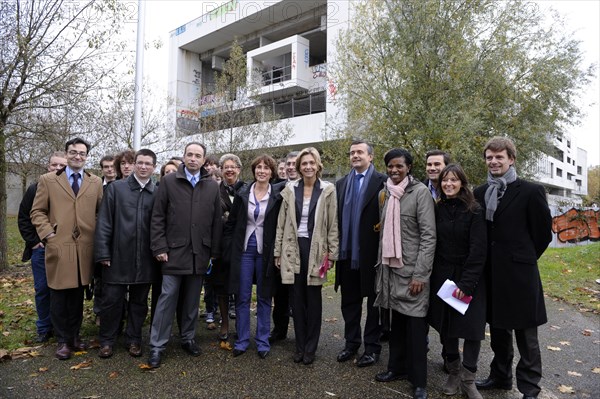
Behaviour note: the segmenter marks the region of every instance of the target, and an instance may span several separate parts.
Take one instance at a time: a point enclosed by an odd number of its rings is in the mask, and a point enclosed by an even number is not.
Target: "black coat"
[[[448,199],[439,201],[436,210],[436,220],[437,242],[434,264],[430,280],[431,286],[428,318],[429,324],[439,332],[451,338],[464,338],[474,340],[483,340],[484,336],[486,320],[486,287],[484,273],[487,250],[487,230],[484,216],[480,207],[476,212],[469,211],[464,203],[457,199]],[[473,296],[467,311],[464,316],[445,303],[436,293],[447,279],[452,280],[467,295]]]
[[[248,203],[251,185],[247,185],[236,194],[232,208],[224,228],[224,247],[229,249],[224,255],[224,261],[230,263],[229,292],[235,294],[239,294],[240,284],[241,259],[244,248],[244,244],[247,222]],[[262,290],[256,294],[262,298],[271,298],[274,278],[279,277],[275,272],[275,268],[273,256],[278,217],[282,200],[281,191],[287,183],[283,182],[271,186],[271,193],[265,213],[265,217],[263,229],[263,266],[262,275],[263,281]]]
[[[202,168],[200,181],[193,187],[187,179],[184,169],[184,164],[181,164],[176,172],[165,175],[162,179],[156,195],[152,216],[151,231],[151,247],[154,256],[164,253],[168,253],[168,262],[163,262],[161,268],[162,274],[169,275],[205,275],[210,258],[216,258],[220,257],[222,230],[222,215],[220,199],[219,185]]]
[[[378,228],[380,220],[379,207],[379,199],[378,195],[384,184],[387,179],[386,175],[373,170],[372,175],[364,192],[362,207],[360,211],[360,235],[359,239],[360,249],[360,266],[361,296],[364,297],[375,294],[375,277],[376,273],[375,266],[378,260],[379,236],[379,230]],[[340,234],[340,248],[342,244],[343,225],[342,219],[347,180],[352,179],[354,174],[350,173],[336,182],[336,188],[338,203],[338,223]],[[341,260],[336,263],[335,290],[343,283],[343,269],[349,267],[350,260]]]
[[[36,193],[38,184],[37,182],[30,185],[27,189],[20,204],[18,214],[18,228],[22,237],[25,242],[25,246],[22,257],[22,261],[25,262],[31,259],[32,253],[32,248],[42,241],[39,239],[36,229],[31,220],[30,213]]]
[[[543,253],[551,241],[552,237],[551,226],[552,220],[544,189],[541,185],[518,179],[509,185],[499,203],[492,222],[487,222],[488,234],[487,278],[488,282],[488,305],[487,320],[493,328],[522,329],[538,326],[547,322],[547,318],[541,281],[537,264],[537,260]],[[479,203],[485,208],[484,196],[488,183],[475,189],[474,194]]]
[[[94,247],[96,262],[107,260],[111,262],[109,267],[102,266],[102,274],[103,282],[113,284],[129,284],[152,283],[158,279],[160,270],[150,248],[150,225],[155,193],[155,185],[151,180],[142,189],[132,173],[127,179],[119,180],[106,186],[96,225]]]

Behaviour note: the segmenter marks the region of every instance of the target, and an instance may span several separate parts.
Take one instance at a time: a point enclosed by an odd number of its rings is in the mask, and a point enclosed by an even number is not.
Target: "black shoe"
[[[397,372],[390,371],[386,371],[384,372],[379,373],[375,376],[375,380],[379,382],[389,382],[397,380],[403,380],[407,379],[407,374],[395,373]]]
[[[190,355],[195,357],[200,355],[201,351],[197,344],[196,344],[194,340],[190,340],[181,344],[182,349],[183,349]]]
[[[421,387],[417,387],[414,391],[413,399],[427,399],[428,396],[427,393],[426,389]]]
[[[233,357],[237,357],[244,354],[246,352],[245,350],[237,349],[233,349],[232,353],[233,355]]]
[[[294,363],[299,363],[303,362],[304,354],[303,352],[297,352],[293,355],[293,359]]]
[[[337,361],[340,362],[344,362],[349,360],[356,356],[356,350],[353,350],[345,348],[337,355]]]
[[[375,353],[367,353],[365,352],[359,359],[357,363],[358,368],[359,367],[367,367],[372,365],[376,363],[379,359],[379,354]]]
[[[160,367],[161,361],[161,352],[157,350],[154,349],[150,351],[150,355],[148,361],[148,365],[152,368],[156,368]]]
[[[283,332],[280,332],[274,329],[271,333],[268,339],[269,341],[269,343],[273,343],[277,341],[284,340],[287,338],[287,334]]]
[[[258,355],[261,359],[265,359],[269,354],[269,351],[267,350],[263,350],[265,351],[258,351]]]
[[[476,381],[475,384],[478,390],[490,390],[494,389],[505,390],[512,390],[512,380],[506,380],[504,381],[496,379],[491,376],[484,380]]]
[[[39,333],[37,336],[35,340],[36,343],[44,343],[48,342],[53,335],[51,331],[47,331],[49,332]]]
[[[315,359],[315,354],[313,353],[305,353],[303,357],[302,361],[304,365],[309,365],[313,363]]]

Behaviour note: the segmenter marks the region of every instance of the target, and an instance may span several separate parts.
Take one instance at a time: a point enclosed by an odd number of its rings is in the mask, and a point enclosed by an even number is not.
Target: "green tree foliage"
[[[500,135],[511,137],[517,145],[519,174],[526,175],[531,172],[540,154],[549,150],[553,139],[562,135],[566,126],[576,122],[580,114],[575,99],[593,72],[593,67],[583,67],[579,43],[568,36],[557,18],[552,25],[544,22],[545,17],[534,4],[516,0],[501,1],[491,0],[374,0],[357,4],[351,27],[342,34],[338,40],[339,60],[331,67],[341,98],[348,113],[348,120],[338,127],[338,137],[358,136],[373,142],[379,156],[392,147],[406,147],[415,157],[414,174],[423,175],[425,153],[429,150],[439,148],[450,152],[455,162],[461,163],[475,184],[485,179],[485,170],[481,152],[484,144],[491,136]]]
[[[588,193],[584,200],[584,205],[589,206],[595,204],[600,206],[600,164],[592,167],[588,168]]]

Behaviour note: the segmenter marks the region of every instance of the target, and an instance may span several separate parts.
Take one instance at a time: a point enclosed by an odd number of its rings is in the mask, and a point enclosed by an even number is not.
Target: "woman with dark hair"
[[[173,173],[177,171],[178,167],[181,163],[180,161],[174,160],[170,160],[162,166],[160,170],[160,176],[161,178],[165,176],[167,174]]]
[[[296,342],[296,351],[292,361],[308,365],[313,363],[320,335],[322,312],[322,300],[321,291],[323,283],[327,280],[326,272],[337,258],[338,252],[337,202],[334,184],[320,179],[323,167],[318,151],[312,147],[301,150],[296,159],[296,169],[300,178],[287,184],[281,194],[283,199],[278,219],[275,247],[275,264],[280,270],[283,284],[292,285],[292,309]]]
[[[376,272],[376,299],[374,305],[381,308],[382,319],[389,324],[389,358],[387,371],[377,374],[375,379],[380,382],[386,382],[406,378],[414,385],[414,399],[423,399],[427,397],[426,387],[427,377],[427,323],[426,319],[429,301],[429,280],[434,258],[436,243],[435,208],[434,202],[428,188],[410,175],[412,164],[412,155],[404,149],[392,149],[385,154],[384,159],[387,170],[388,179],[380,195],[381,212],[379,262]]]
[[[484,338],[486,318],[486,288],[483,274],[487,251],[487,235],[486,224],[482,210],[468,187],[468,181],[462,168],[456,164],[450,164],[443,169],[439,176],[438,182],[440,195],[436,214],[437,244],[434,265],[431,277],[430,304],[428,318],[430,325],[439,332],[445,354],[449,375],[442,392],[447,395],[457,394],[461,389],[469,399],[482,398],[475,386],[474,381],[481,343]],[[437,292],[447,279],[453,281],[457,287],[453,295],[457,298],[469,302],[469,306],[464,316],[437,296]],[[462,365],[459,352],[459,337],[464,339]]]
[[[270,349],[269,339],[271,310],[271,300],[274,271],[273,251],[278,214],[281,203],[281,191],[283,184],[271,185],[269,181],[276,176],[276,161],[266,154],[253,159],[251,167],[255,180],[250,186],[239,191],[236,195],[224,231],[224,248],[229,248],[224,257],[229,256],[230,269],[229,290],[236,295],[236,324],[237,336],[232,355],[236,357],[246,352],[250,339],[250,308],[253,281],[256,281],[257,291],[257,326],[255,339],[259,357],[263,359],[268,356]]]

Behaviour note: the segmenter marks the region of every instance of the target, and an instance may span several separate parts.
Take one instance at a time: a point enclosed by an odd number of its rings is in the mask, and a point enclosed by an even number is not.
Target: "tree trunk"
[[[6,137],[4,134],[4,125],[3,122],[0,126],[0,271],[5,270],[8,266],[8,257],[7,250],[8,252],[7,221],[7,180],[6,182],[7,171],[6,152],[5,154]]]

